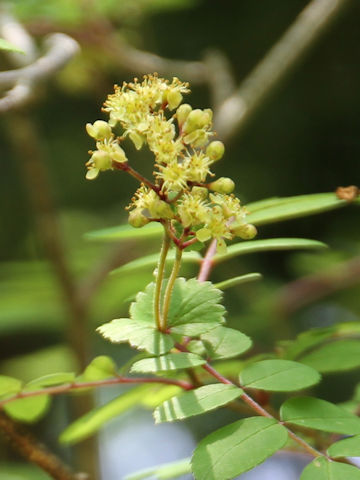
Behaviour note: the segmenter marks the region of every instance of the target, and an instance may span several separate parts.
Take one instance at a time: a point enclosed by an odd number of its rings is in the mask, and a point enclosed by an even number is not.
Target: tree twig
[[[236,92],[225,100],[214,114],[215,129],[221,138],[225,140],[240,132],[249,119],[263,102],[284,79],[291,70],[312,47],[330,24],[337,18],[344,7],[348,4],[350,0],[312,0],[305,8],[276,44],[270,50],[264,58],[245,79]]]

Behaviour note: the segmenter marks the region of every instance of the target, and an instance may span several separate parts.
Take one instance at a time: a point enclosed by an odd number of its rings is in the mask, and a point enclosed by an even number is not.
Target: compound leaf
[[[18,393],[22,388],[22,382],[19,380],[15,378],[7,376],[4,376],[0,375],[0,397],[4,395],[12,395]]]
[[[138,361],[133,364],[130,371],[133,373],[140,373],[162,372],[170,370],[175,370],[195,367],[206,363],[206,361],[197,355],[190,353],[169,353],[162,356],[147,358]]]
[[[280,411],[281,419],[286,422],[305,427],[331,432],[352,435],[360,433],[360,419],[351,413],[338,406],[324,400],[310,397],[296,397],[288,400],[282,405]]]
[[[294,391],[309,387],[319,382],[321,378],[318,372],[312,368],[297,362],[285,360],[272,359],[270,360],[265,360],[251,364],[242,371],[240,375],[240,380],[241,384],[247,387],[256,388],[271,391]]]
[[[188,392],[183,393],[166,401],[154,411],[155,423],[169,422],[186,418],[191,416],[198,415],[226,404],[242,395],[243,391],[234,385],[216,384],[210,384]]]
[[[195,450],[192,460],[192,469],[196,480],[229,480],[253,468],[271,456],[278,450],[283,447],[287,440],[288,436],[286,429],[274,419],[255,417],[250,417],[236,422],[219,429],[203,439]]]
[[[360,480],[360,470],[353,466],[342,463],[328,461],[326,458],[322,457],[313,460],[304,470],[299,480]]]

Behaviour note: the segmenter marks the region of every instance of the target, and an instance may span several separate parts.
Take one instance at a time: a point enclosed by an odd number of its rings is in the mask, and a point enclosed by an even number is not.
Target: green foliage
[[[251,339],[244,334],[236,330],[222,326],[219,326],[199,336],[206,351],[206,355],[213,360],[220,359],[231,358],[239,355],[245,352],[251,347],[252,343]]]
[[[190,459],[184,459],[154,467],[148,468],[132,474],[126,476],[123,480],[143,480],[147,479],[151,480],[155,479],[160,480],[167,480],[175,478],[190,473],[191,470]]]
[[[132,346],[141,350],[145,350],[151,354],[160,355],[166,353],[173,347],[174,343],[170,335],[159,332],[156,327],[145,320],[123,319],[116,319],[103,325],[97,329],[104,337],[114,343],[120,343],[127,342]]]
[[[360,457],[360,435],[353,436],[355,437],[346,438],[335,443],[330,446],[327,450],[328,455],[334,458],[341,457]]]
[[[101,356],[94,358],[84,371],[82,376],[84,381],[95,381],[105,379],[116,375],[116,365],[113,360],[109,357],[105,356]]]
[[[360,340],[339,340],[324,345],[316,349],[300,358],[301,362],[314,368],[323,373],[336,372],[349,370],[360,367]]]
[[[206,437],[200,442],[195,451],[192,460],[192,469],[195,476],[196,480],[228,480],[249,470],[261,463],[285,445],[288,436],[285,428],[279,424],[275,419],[252,417],[228,425],[214,432]]]
[[[265,360],[251,364],[242,371],[240,375],[240,381],[243,386],[271,391],[289,391],[300,390],[311,386],[319,382],[321,378],[318,372],[314,369],[293,361],[273,359],[275,360]]]
[[[320,213],[342,207],[347,206],[347,201],[338,199],[335,193],[324,193],[320,194],[304,195],[280,198],[275,198],[247,204],[247,208],[249,212],[248,220],[256,226],[305,216]]]
[[[49,395],[40,395],[38,396],[30,397],[16,400],[11,402],[4,405],[4,410],[9,416],[15,420],[27,423],[32,423],[38,421],[47,411],[50,404],[50,399]]]
[[[301,476],[299,480],[360,480],[360,470],[353,466],[335,462],[328,461],[326,458],[316,458],[306,467]]]
[[[35,379],[28,383],[28,386],[30,386],[34,389],[39,389],[41,388],[73,383],[75,380],[75,374],[71,372],[66,372],[62,373],[57,373],[46,375],[39,378]]]
[[[11,43],[4,39],[0,38],[0,50],[2,50],[12,52],[20,53],[24,54],[24,51]]]
[[[179,395],[170,399],[155,409],[154,416],[156,423],[169,422],[182,419],[209,411],[224,405],[234,400],[242,395],[243,391],[239,388],[233,385],[215,384],[210,384]]]
[[[231,278],[227,280],[215,284],[215,287],[223,291],[223,290],[246,283],[255,281],[260,280],[262,279],[262,275],[259,273],[251,273],[247,274]]]
[[[170,353],[156,357],[142,359],[134,363],[131,368],[131,373],[148,373],[163,372],[182,369],[190,368],[202,365],[207,362],[197,355],[190,353]]]
[[[11,395],[21,391],[22,386],[22,382],[14,378],[0,375],[0,397],[6,395]]]
[[[66,444],[74,444],[92,435],[96,432],[107,422],[124,412],[134,407],[152,386],[144,385],[133,389],[132,389],[104,405],[91,411],[82,417],[79,418],[65,429],[60,436],[60,442]]]
[[[351,435],[360,433],[360,419],[342,408],[331,403],[320,399],[309,397],[297,397],[287,400],[281,407],[280,414],[283,421],[296,425],[325,431]]]

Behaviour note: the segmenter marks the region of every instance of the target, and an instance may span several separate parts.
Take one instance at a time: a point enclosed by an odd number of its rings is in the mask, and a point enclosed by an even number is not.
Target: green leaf
[[[65,384],[72,384],[75,380],[75,374],[71,372],[62,372],[58,373],[46,375],[33,380],[26,385],[35,389]]]
[[[224,318],[225,308],[219,303],[222,298],[222,292],[214,287],[211,282],[200,282],[194,278],[187,281],[183,278],[178,278],[175,283],[168,316],[168,324],[173,333],[188,335],[196,335],[210,329],[218,324],[224,323]]]
[[[282,405],[280,411],[281,419],[286,422],[305,427],[331,432],[352,435],[360,433],[360,419],[342,408],[331,403],[320,399],[309,397],[296,397],[288,400]]]
[[[22,386],[22,382],[19,380],[15,378],[0,375],[0,396],[7,395],[12,395],[17,393],[21,390]]]
[[[179,460],[169,463],[158,466],[148,468],[131,474],[126,476],[123,480],[142,480],[146,479],[153,480],[169,480],[186,474],[191,473],[190,457],[185,459]]]
[[[241,242],[228,246],[226,252],[222,254],[218,254],[214,256],[213,260],[216,264],[235,257],[241,255],[258,252],[283,250],[302,249],[317,249],[328,248],[325,244],[321,242],[313,240],[297,238],[274,238],[276,239],[254,240]]]
[[[135,373],[143,373],[162,372],[166,371],[190,368],[205,364],[207,362],[197,355],[190,353],[169,353],[163,356],[148,358],[140,360],[132,365],[130,372]]]
[[[152,222],[141,228],[135,228],[130,225],[125,225],[117,226],[99,230],[86,233],[85,236],[86,239],[92,241],[104,241],[109,242],[122,240],[126,240],[147,239],[151,237],[158,237],[162,235],[164,231],[163,227],[158,223]]]
[[[251,364],[242,371],[240,375],[240,383],[246,387],[255,388],[271,391],[285,391],[283,392],[298,390],[314,385],[320,381],[321,377],[317,371],[300,363],[291,361],[274,359],[275,360],[265,360]]]
[[[262,279],[262,275],[259,273],[249,273],[251,274],[247,274],[240,276],[234,277],[230,279],[220,282],[214,285],[217,289],[223,290],[239,285],[255,281]]]
[[[105,423],[133,407],[141,401],[143,396],[151,387],[151,385],[142,385],[142,386],[134,388],[123,394],[106,404],[89,412],[68,426],[62,433],[59,439],[61,443],[68,444],[74,444],[84,439],[89,437],[98,431]]]
[[[255,417],[251,417],[228,425],[212,433],[201,441],[195,451],[192,460],[192,469],[196,480],[228,480],[249,470],[261,463],[284,446],[288,437],[287,430],[274,419]]]
[[[50,397],[47,395],[38,395],[40,396],[29,397],[21,399],[5,404],[3,408],[7,414],[15,420],[28,423],[32,423],[37,421],[46,413],[48,408],[50,404]]]
[[[141,350],[145,350],[151,354],[159,355],[168,352],[173,347],[174,342],[170,335],[162,333],[155,329],[153,325],[146,324],[146,321],[138,321],[130,319],[116,319],[101,326],[97,329],[104,337],[114,343],[120,343],[127,342],[132,346]]]
[[[288,342],[280,342],[280,346],[285,347],[285,354],[286,358],[291,360],[296,358],[308,350],[320,344],[324,341],[332,337],[336,333],[336,329],[333,325],[332,327],[320,328],[316,328],[300,333],[294,341]]]
[[[346,206],[348,202],[338,199],[335,193],[322,193],[320,194],[302,195],[268,200],[247,205],[246,208],[250,212],[247,216],[247,221],[257,226],[315,214],[334,209]]]
[[[323,373],[343,371],[349,370],[360,367],[360,340],[337,340],[337,341],[327,344],[300,358],[300,361],[305,364],[310,366]]]
[[[116,375],[116,365],[110,357],[106,356],[99,356],[94,358],[91,362],[85,369],[82,375],[82,379],[85,381],[94,381],[101,380],[112,377]]]
[[[328,461],[325,457],[321,457],[313,460],[304,470],[299,480],[360,480],[360,470],[354,466],[349,465],[342,463]]]
[[[157,264],[159,259],[159,254],[157,253],[137,258],[137,259],[127,263],[112,271],[111,274],[122,274],[136,271],[145,268],[150,267],[154,268]],[[201,260],[201,256],[198,252],[194,251],[184,252],[182,256],[182,262],[184,263],[199,264]],[[166,259],[166,263],[172,263],[175,257],[175,251],[170,251]]]
[[[191,279],[187,281],[183,278],[178,278],[175,283],[169,309],[168,318],[168,326],[172,333],[191,336],[200,334],[207,331],[224,322],[223,316],[225,312],[224,307],[219,303],[222,297],[222,292],[214,287],[210,282],[200,282],[196,279]],[[132,303],[130,307],[130,315],[134,320],[155,325],[154,316],[154,307],[153,302],[155,285],[152,283],[146,287],[145,292],[140,292],[136,298],[136,302]]]
[[[334,458],[341,457],[360,457],[360,435],[356,435],[356,436],[348,438],[343,439],[333,444],[329,447],[327,451],[328,455]]]
[[[17,463],[13,462],[1,462],[0,464],[1,480],[51,480],[51,477],[40,469],[40,468],[34,465],[27,464],[23,464],[18,461]]]
[[[154,411],[155,423],[169,422],[186,418],[191,416],[198,415],[226,404],[242,395],[243,391],[234,385],[216,384],[210,384],[188,392],[183,393],[165,402]]]
[[[0,38],[0,50],[8,51],[13,52],[25,54],[25,53],[23,50],[16,46],[4,39]]]
[[[249,337],[237,330],[221,326],[219,326],[203,334],[200,337],[206,348],[209,357],[212,359],[231,358],[239,355],[248,350],[252,346],[252,342]]]
[[[141,405],[152,410],[167,400],[176,395],[180,394],[183,390],[182,388],[175,385],[159,385],[154,384],[153,389],[149,393],[144,395],[141,401]]]

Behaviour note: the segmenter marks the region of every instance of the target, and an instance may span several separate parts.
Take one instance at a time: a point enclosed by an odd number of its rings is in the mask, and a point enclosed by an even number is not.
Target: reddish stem
[[[213,239],[209,246],[204,258],[203,259],[201,263],[200,272],[199,270],[198,280],[199,282],[203,282],[207,280],[213,266],[213,258],[216,252],[217,240]]]

